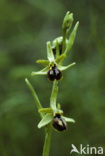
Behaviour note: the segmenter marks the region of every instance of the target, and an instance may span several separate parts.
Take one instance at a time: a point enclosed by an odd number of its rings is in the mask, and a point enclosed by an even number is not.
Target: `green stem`
[[[50,147],[50,143],[51,137],[52,127],[50,123],[47,127],[46,125],[45,131],[46,133],[44,146],[43,151],[43,156],[49,156]],[[57,87],[58,82],[55,80],[53,83],[52,93],[51,94],[50,101],[50,105],[52,109],[56,109],[56,102],[58,90],[58,85]]]
[[[46,132],[44,145],[43,152],[43,156],[49,156],[50,147],[51,137],[52,128],[50,123],[45,129],[45,134]]]
[[[50,106],[54,111],[56,108],[56,102],[58,90],[58,84],[57,80],[54,80],[53,85],[52,91],[50,99]]]
[[[66,47],[66,30],[63,30],[63,42],[62,46],[63,44],[62,49],[62,53],[63,53]]]

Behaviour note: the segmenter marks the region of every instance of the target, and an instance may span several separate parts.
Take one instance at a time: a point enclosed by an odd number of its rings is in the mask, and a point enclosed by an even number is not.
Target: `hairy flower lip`
[[[56,114],[53,119],[52,122],[53,127],[57,130],[61,132],[62,131],[66,130],[67,128],[67,124],[65,120],[60,114]]]

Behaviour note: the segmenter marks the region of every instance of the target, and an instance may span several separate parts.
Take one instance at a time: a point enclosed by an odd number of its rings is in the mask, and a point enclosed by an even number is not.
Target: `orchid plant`
[[[40,128],[44,127],[45,129],[45,141],[43,151],[43,156],[49,156],[50,143],[52,127],[56,130],[56,131],[61,132],[67,129],[67,122],[75,123],[75,120],[72,118],[65,117],[63,114],[63,109],[62,111],[61,106],[58,102],[57,104],[58,85],[60,79],[61,81],[62,77],[62,71],[63,71],[70,68],[74,65],[75,65],[75,62],[65,66],[63,65],[66,58],[73,45],[77,30],[79,23],[79,22],[76,23],[69,37],[67,37],[70,30],[72,26],[73,20],[73,14],[68,11],[65,16],[63,21],[62,28],[62,36],[58,37],[51,42],[49,40],[47,43],[47,58],[46,60],[40,59],[42,60],[37,60],[36,62],[41,64],[45,67],[41,70],[37,71],[33,71],[31,74],[32,76],[41,75],[46,75],[49,80],[52,81],[53,81],[53,86],[51,95],[50,100],[50,104],[48,108],[44,108],[40,102],[38,97],[33,87],[27,78],[25,80],[26,83],[32,93],[33,96],[39,113],[41,118],[41,120],[38,124],[38,128]]]

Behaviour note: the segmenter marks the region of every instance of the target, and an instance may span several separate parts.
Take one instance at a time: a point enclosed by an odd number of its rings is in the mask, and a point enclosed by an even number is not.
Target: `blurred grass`
[[[62,20],[66,11],[71,10],[74,14],[74,23],[79,19],[80,24],[75,43],[65,64],[74,61],[78,63],[71,70],[64,73],[63,81],[60,82],[58,101],[62,104],[65,114],[76,119],[76,124],[68,126],[68,131],[62,134],[53,132],[51,152],[51,156],[59,155],[63,156],[68,155],[73,142],[77,147],[81,144],[88,145],[101,146],[105,147],[105,127],[104,129],[105,121],[105,80],[104,82],[105,74],[105,28],[104,30],[105,24],[104,18],[105,12],[105,1],[101,1],[92,0],[91,2],[87,0],[83,1],[81,0],[77,1],[69,0],[65,1],[56,0],[52,1],[30,0],[0,0],[0,74],[0,156],[24,156],[36,155],[41,156],[44,138],[43,134],[43,130],[37,130],[37,124],[40,120],[32,97],[24,81],[25,76],[26,77],[30,78],[39,96],[43,106],[49,106],[49,100],[52,84],[48,81],[46,77],[35,77],[31,78],[30,74],[32,70],[38,70],[42,66],[35,64],[35,61],[40,58],[46,58],[46,41],[54,39],[56,37],[61,35],[61,28]]]

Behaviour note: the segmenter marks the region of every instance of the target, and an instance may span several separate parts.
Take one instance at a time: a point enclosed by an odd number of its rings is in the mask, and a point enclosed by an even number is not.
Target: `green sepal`
[[[52,47],[55,48],[57,44],[56,41],[57,41],[59,45],[61,45],[63,40],[63,37],[61,36],[56,38],[52,41]]]
[[[37,60],[36,63],[41,64],[45,66],[48,66],[49,65],[49,61],[47,60]]]
[[[72,45],[73,45],[76,34],[78,26],[79,26],[79,22],[78,21],[75,25],[75,26],[71,34],[70,35],[68,42],[68,45],[65,51],[65,54],[69,54],[68,53],[71,49]]]
[[[64,117],[63,115],[63,119],[64,118],[66,122],[70,122],[75,123],[75,120],[72,118]]]
[[[38,128],[41,128],[45,126],[51,122],[53,118],[53,114],[51,113],[47,113],[42,119],[39,123],[38,126]]]
[[[47,44],[47,57],[50,62],[54,62],[54,55],[52,50],[50,41],[48,41]]]
[[[57,66],[59,70],[63,71],[75,65],[76,63],[75,62],[66,66],[62,66],[58,64]]]
[[[47,113],[53,113],[53,112],[52,108],[48,107],[50,108],[43,108],[38,110],[38,112]]]
[[[48,65],[47,67],[46,67],[41,70],[36,72],[32,72],[31,74],[32,76],[39,75],[46,75],[49,69]]]

